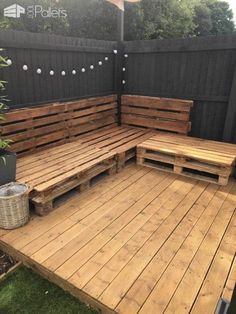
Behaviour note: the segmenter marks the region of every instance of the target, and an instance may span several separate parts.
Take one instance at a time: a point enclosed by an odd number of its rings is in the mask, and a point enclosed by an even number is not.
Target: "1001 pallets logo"
[[[56,9],[51,7],[45,8],[41,5],[28,5],[25,7],[23,7],[17,4],[14,4],[5,8],[4,9],[4,16],[10,18],[20,18],[22,15],[32,19],[35,18],[39,17],[48,18],[66,18],[67,16],[67,11],[64,9],[60,8]]]

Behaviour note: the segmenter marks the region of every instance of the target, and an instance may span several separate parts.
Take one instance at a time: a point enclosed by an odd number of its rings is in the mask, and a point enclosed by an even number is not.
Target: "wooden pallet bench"
[[[98,148],[102,149],[115,154],[117,163],[117,172],[124,168],[127,162],[136,156],[136,146],[154,135],[154,132],[137,128],[129,127],[124,127],[113,127],[105,128],[101,130],[97,130],[84,135],[78,138],[81,143],[94,146]]]
[[[52,148],[20,158],[17,164],[17,180],[26,184],[30,187],[30,200],[34,203],[37,213],[41,215],[45,214],[53,209],[53,201],[58,197],[75,188],[79,188],[81,191],[89,187],[92,179],[104,172],[111,174],[116,171],[116,163],[114,154],[98,148],[81,143],[77,141]]]
[[[137,146],[137,164],[147,166],[183,175],[210,182],[214,182],[220,185],[227,185],[228,180],[234,169],[236,157],[236,149],[234,145],[188,137],[184,136],[160,133],[145,141]]]
[[[78,141],[78,137],[107,127],[111,128],[115,126],[117,121],[117,106],[116,95],[107,96],[85,99],[69,102],[59,103],[55,103],[29,108],[20,109],[11,111],[6,114],[6,121],[1,122],[1,131],[4,137],[13,140],[11,149],[18,154],[17,169],[17,180],[30,185],[30,198],[35,205],[36,211],[40,214],[46,213],[53,208],[53,200],[76,187],[83,190],[89,186],[92,179],[104,172],[113,173],[116,169],[116,161],[115,154],[99,148],[91,144],[82,143]]]

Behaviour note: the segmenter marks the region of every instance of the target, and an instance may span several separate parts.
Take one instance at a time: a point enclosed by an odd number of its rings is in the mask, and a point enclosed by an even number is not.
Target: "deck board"
[[[232,179],[227,186],[223,187],[147,168],[131,165],[121,172],[104,180],[89,190],[74,196],[46,217],[32,217],[29,224],[19,229],[11,231],[0,230],[0,248],[4,249],[47,278],[94,307],[101,308],[104,313],[132,314],[137,313],[202,313],[213,313],[221,294],[229,297],[235,272],[235,266],[236,182]]]

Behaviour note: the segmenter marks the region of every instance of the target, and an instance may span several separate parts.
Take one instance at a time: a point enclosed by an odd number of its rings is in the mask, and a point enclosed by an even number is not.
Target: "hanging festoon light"
[[[126,68],[124,66],[122,70],[124,73],[126,70]]]
[[[90,69],[93,70],[94,70],[94,65],[90,65]]]
[[[25,63],[25,65],[23,65],[22,69],[25,71],[29,70],[28,69],[28,67]]]
[[[66,74],[67,73],[63,70],[61,73],[62,76],[65,76]]]
[[[102,64],[102,61],[99,61],[98,64],[100,66],[102,66],[103,62]]]
[[[76,75],[76,70],[74,68],[72,71],[72,75]]]
[[[110,59],[107,57],[104,58],[106,62],[107,61]]]
[[[54,75],[54,71],[52,70],[51,69],[49,73],[51,77],[52,76]]]
[[[128,54],[124,54],[124,57],[127,58],[128,58]]]
[[[41,68],[38,68],[36,72],[36,73],[40,75],[42,72]]]
[[[118,52],[115,48],[113,51],[114,54],[117,54]]]
[[[12,65],[12,60],[11,59],[7,59],[7,61],[6,62],[8,66]]]
[[[80,70],[84,73],[86,72],[86,69],[84,67]]]

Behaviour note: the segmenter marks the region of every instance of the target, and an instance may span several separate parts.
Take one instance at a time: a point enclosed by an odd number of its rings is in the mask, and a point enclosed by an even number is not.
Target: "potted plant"
[[[16,154],[12,153],[7,150],[10,146],[11,140],[6,139],[2,137],[2,131],[0,126],[0,185],[3,185],[16,180]],[[4,112],[7,108],[6,104],[4,103],[7,101],[6,97],[1,95],[0,97],[0,123],[5,120],[4,113]],[[4,57],[0,56],[0,68],[8,66],[6,59]],[[5,86],[6,82],[1,80],[0,81],[0,90],[1,94],[5,90]]]

